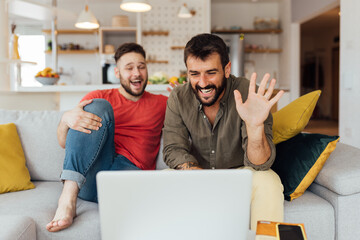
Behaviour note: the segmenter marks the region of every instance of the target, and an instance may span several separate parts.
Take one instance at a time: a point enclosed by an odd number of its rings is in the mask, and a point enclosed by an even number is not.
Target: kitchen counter
[[[71,93],[82,92],[88,92],[99,89],[105,89],[118,88],[121,86],[118,84],[104,84],[102,85],[46,85],[38,87],[27,87],[19,86],[15,87],[14,91],[17,92],[60,92],[58,93],[67,92]],[[146,91],[156,94],[162,94],[167,95],[167,92],[166,88],[170,85],[166,84],[148,84],[146,88]]]

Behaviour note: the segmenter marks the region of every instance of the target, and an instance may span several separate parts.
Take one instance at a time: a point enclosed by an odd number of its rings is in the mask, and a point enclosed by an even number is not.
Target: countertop
[[[121,86],[118,84],[104,84],[102,85],[46,85],[38,87],[29,87],[19,86],[15,87],[14,91],[17,92],[71,92],[87,92],[99,89],[105,89],[118,88]],[[148,84],[146,88],[146,91],[151,92],[164,92],[168,91],[165,89],[170,85],[166,84]]]

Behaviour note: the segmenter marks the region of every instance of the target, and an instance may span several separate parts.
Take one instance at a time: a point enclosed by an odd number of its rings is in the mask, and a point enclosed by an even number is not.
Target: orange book
[[[307,237],[305,231],[304,224],[285,223],[266,221],[258,221],[257,225],[256,236],[255,240],[307,240]]]

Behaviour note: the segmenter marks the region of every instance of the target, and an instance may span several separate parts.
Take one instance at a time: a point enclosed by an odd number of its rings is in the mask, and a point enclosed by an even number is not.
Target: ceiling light
[[[88,5],[86,5],[84,10],[81,12],[75,25],[75,27],[85,29],[94,29],[99,28],[99,24],[97,20],[91,11],[89,10]]]
[[[123,0],[120,6],[121,9],[125,11],[132,12],[145,12],[150,11],[152,7],[151,6],[148,2],[147,0]]]
[[[185,3],[181,6],[181,7],[179,11],[178,16],[180,18],[190,18],[194,15],[195,15],[196,12],[194,11],[190,11]]]

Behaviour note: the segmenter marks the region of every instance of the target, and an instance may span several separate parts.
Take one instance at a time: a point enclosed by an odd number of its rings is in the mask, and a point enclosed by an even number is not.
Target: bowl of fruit
[[[44,85],[53,85],[57,83],[59,79],[59,74],[55,73],[52,68],[50,68],[48,67],[43,70],[38,72],[35,77],[35,79],[39,82]]]

